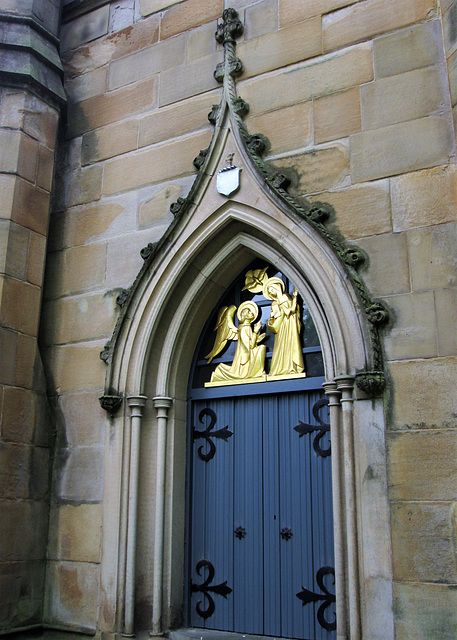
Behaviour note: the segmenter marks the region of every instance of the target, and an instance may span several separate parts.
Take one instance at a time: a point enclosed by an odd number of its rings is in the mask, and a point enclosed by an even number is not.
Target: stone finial
[[[222,16],[222,22],[217,25],[217,30],[215,36],[217,42],[224,45],[227,43],[235,43],[235,39],[243,34],[244,28],[236,10],[232,8],[224,9]]]

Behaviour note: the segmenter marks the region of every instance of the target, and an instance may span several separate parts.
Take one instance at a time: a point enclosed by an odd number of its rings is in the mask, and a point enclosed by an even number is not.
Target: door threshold
[[[250,634],[197,628],[183,628],[178,630],[170,631],[169,636],[170,640],[263,640],[266,638],[273,640],[287,640],[277,636],[267,636]]]

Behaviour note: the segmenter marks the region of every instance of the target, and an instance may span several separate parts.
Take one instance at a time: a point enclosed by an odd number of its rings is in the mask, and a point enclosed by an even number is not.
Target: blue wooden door
[[[317,640],[336,639],[335,625],[330,441],[328,427],[328,408],[320,390],[311,391],[193,401],[191,409],[192,444],[189,555],[189,622],[191,626],[253,634]]]

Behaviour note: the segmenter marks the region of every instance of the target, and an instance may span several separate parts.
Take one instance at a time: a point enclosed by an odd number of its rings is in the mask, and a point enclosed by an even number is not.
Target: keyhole
[[[276,515],[274,515],[274,520],[276,520]]]

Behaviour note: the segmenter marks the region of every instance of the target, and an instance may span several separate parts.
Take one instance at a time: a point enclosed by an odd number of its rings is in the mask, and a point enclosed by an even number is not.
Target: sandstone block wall
[[[0,629],[11,629],[41,622],[42,616],[49,505],[52,436],[53,432],[42,365],[37,343],[43,282],[58,112],[26,90],[0,88],[0,190],[1,194],[0,233],[0,513]]]
[[[290,193],[334,205],[333,228],[367,253],[368,263],[363,274],[372,294],[388,303],[394,318],[384,338],[391,387],[386,401],[396,627],[398,640],[440,640],[457,636],[455,504],[457,500],[454,463],[457,432],[455,415],[457,354],[455,332],[457,191],[455,157],[457,3],[441,0],[231,0],[143,0],[108,3],[64,25],[62,50],[69,104],[59,163],[50,234],[43,335],[50,392],[56,400],[59,429],[50,540],[46,614],[48,621],[79,625],[83,629],[113,624],[113,613],[99,610],[100,510],[104,488],[103,446],[111,428],[96,399],[103,391],[104,365],[97,355],[110,336],[118,314],[115,299],[123,287],[129,287],[142,263],[138,250],[159,239],[172,219],[168,206],[187,191],[195,175],[191,160],[209,143],[212,131],[206,116],[220,96],[212,73],[223,54],[213,38],[217,19],[226,5],[238,9],[246,30],[236,50],[246,69],[238,82],[238,92],[251,106],[246,122],[251,133],[262,132],[270,138],[269,161],[292,179]],[[77,529],[78,521],[91,534],[89,544]]]

